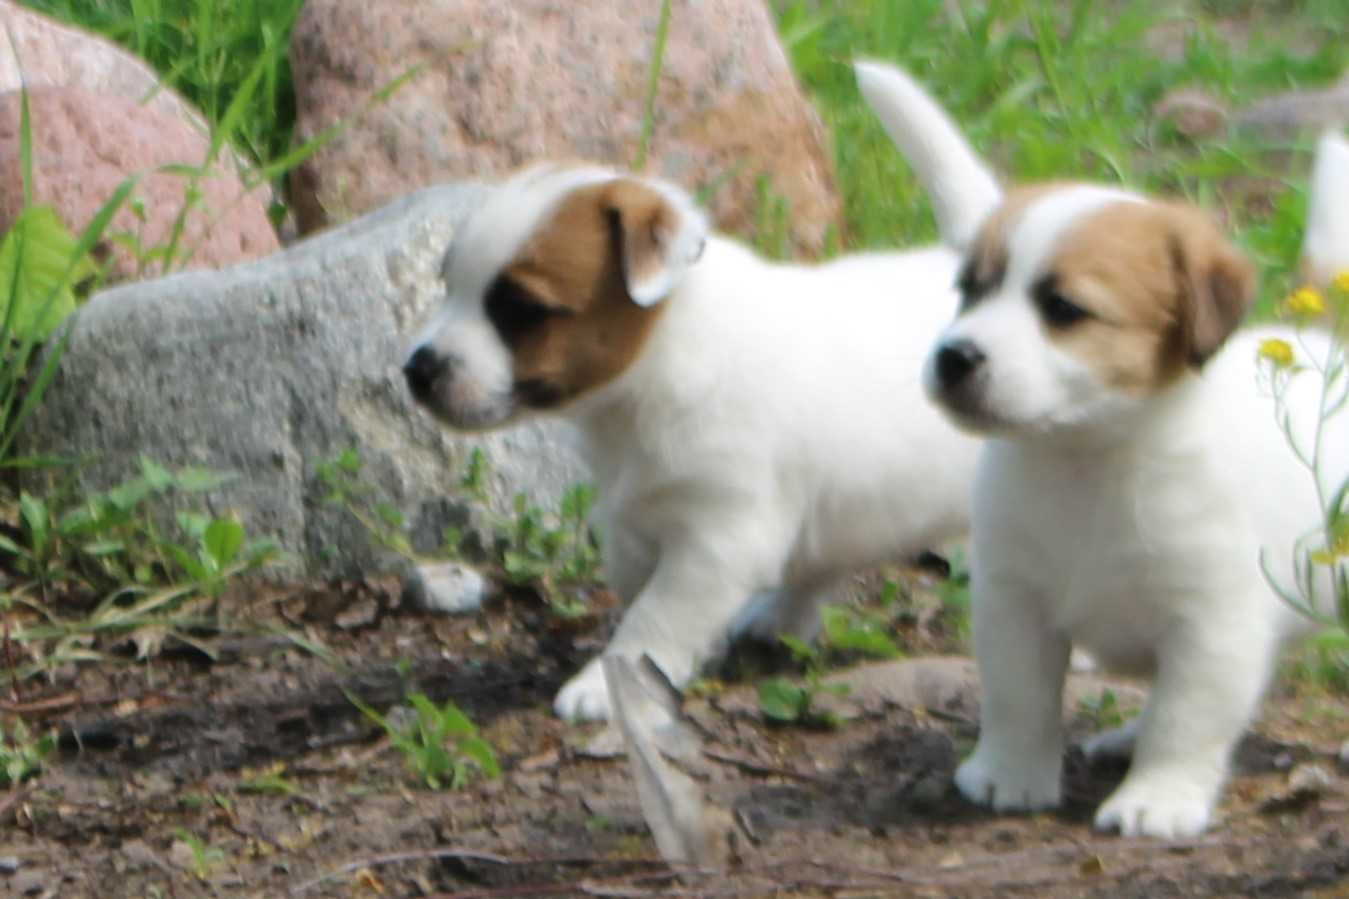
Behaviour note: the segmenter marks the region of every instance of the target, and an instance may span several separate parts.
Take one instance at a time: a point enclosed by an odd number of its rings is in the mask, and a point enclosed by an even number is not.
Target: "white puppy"
[[[965,531],[976,446],[922,397],[922,357],[956,308],[957,253],[943,246],[899,254],[860,255],[817,266],[772,264],[732,240],[709,233],[704,217],[685,194],[667,183],[601,168],[544,166],[527,170],[498,187],[456,234],[444,265],[447,299],[406,360],[405,375],[416,398],[446,423],[461,429],[496,428],[537,412],[556,413],[578,425],[599,490],[599,518],[608,583],[630,604],[606,652],[635,657],[648,652],[675,684],[683,684],[722,650],[739,622],[757,632],[814,632],[817,600],[844,574],[887,559],[914,554]],[[566,718],[606,718],[610,703],[598,658],[561,689],[554,708]],[[966,243],[998,192],[990,177],[982,191],[964,191],[941,210],[948,243]]]
[[[1282,582],[1290,584],[1293,542],[1321,520],[1315,483],[1285,442],[1257,368],[1260,339],[1276,335],[1323,357],[1330,346],[1323,335],[1298,340],[1284,329],[1260,327],[1230,337],[1252,300],[1254,269],[1199,210],[1106,186],[1050,185],[1011,191],[982,226],[962,265],[962,309],[930,354],[924,379],[930,396],[962,427],[990,438],[982,449],[974,495],[971,548],[975,647],[982,679],[981,735],[974,753],[957,771],[956,783],[967,799],[1005,811],[1058,806],[1064,742],[1061,692],[1071,644],[1078,642],[1109,667],[1153,676],[1152,696],[1138,720],[1089,742],[1088,753],[1133,752],[1129,775],[1095,815],[1098,828],[1166,838],[1196,834],[1208,826],[1234,744],[1256,710],[1281,642],[1308,624],[1275,596],[1259,569],[1262,548]],[[928,102],[913,102],[914,82],[894,70],[876,70],[868,94],[919,170],[940,181],[982,177],[983,168],[947,117]],[[1289,398],[1291,428],[1305,453],[1314,446],[1320,379],[1296,377]],[[1330,488],[1349,474],[1349,413],[1340,412],[1320,435]],[[1329,569],[1321,568],[1320,597],[1330,599]],[[1349,266],[1349,244],[1332,254]]]

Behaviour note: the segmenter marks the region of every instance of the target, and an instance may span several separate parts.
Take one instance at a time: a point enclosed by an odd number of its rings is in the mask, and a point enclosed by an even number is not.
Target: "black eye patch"
[[[1041,278],[1032,286],[1030,295],[1046,324],[1053,329],[1066,329],[1090,317],[1091,313],[1075,303],[1062,292],[1057,279],[1052,273]]]
[[[963,313],[992,292],[1002,280],[1005,271],[980,272],[990,267],[980,264],[977,256],[971,256],[961,267],[954,285],[961,297],[959,311]]]
[[[546,306],[517,282],[507,276],[499,276],[491,285],[485,297],[484,305],[487,316],[506,344],[512,345],[539,328],[550,318],[565,311]]]

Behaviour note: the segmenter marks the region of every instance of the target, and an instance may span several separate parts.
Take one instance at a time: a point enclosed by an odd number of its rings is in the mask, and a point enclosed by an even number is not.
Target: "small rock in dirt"
[[[1212,136],[1222,131],[1227,124],[1228,112],[1220,102],[1202,90],[1191,88],[1179,88],[1164,95],[1153,108],[1154,119],[1159,122],[1171,124],[1179,134],[1193,140]]]
[[[455,562],[434,564],[417,564],[405,579],[403,596],[404,600],[424,610],[451,614],[465,614],[479,611],[487,593],[487,583],[483,575],[471,567]]]
[[[20,866],[20,862],[17,857],[9,856],[0,857],[0,873],[12,874],[18,870]]]
[[[1349,772],[1349,740],[1346,740],[1341,746],[1338,755],[1338,761],[1341,767]]]
[[[1233,126],[1281,137],[1303,131],[1311,131],[1342,126],[1349,118],[1349,74],[1334,85],[1322,90],[1294,90],[1264,98],[1232,116]]]
[[[1335,776],[1322,765],[1311,763],[1298,766],[1289,773],[1285,788],[1267,797],[1261,804],[1261,812],[1278,812],[1293,811],[1319,799],[1334,789]]]

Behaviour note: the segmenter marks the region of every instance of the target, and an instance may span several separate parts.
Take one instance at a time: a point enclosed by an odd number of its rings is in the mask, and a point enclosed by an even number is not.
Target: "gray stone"
[[[363,479],[414,523],[413,545],[435,545],[455,506],[444,498],[453,493],[473,447],[484,447],[491,463],[489,498],[496,512],[507,513],[516,490],[547,504],[584,474],[561,424],[533,423],[478,439],[451,435],[413,405],[399,370],[406,347],[444,290],[439,270],[454,227],[483,195],[481,186],[459,184],[430,188],[271,257],[215,272],[191,272],[105,291],[92,299],[74,318],[69,345],[46,400],[25,430],[24,449],[89,459],[76,472],[87,486],[106,486],[136,472],[141,454],[171,466],[195,465],[239,472],[243,477],[206,496],[209,512],[237,511],[252,535],[274,535],[294,557],[276,571],[277,577],[353,575],[394,568],[346,511],[328,504],[315,467],[354,445],[364,458]]]
[[[434,564],[423,563],[414,565],[406,578],[404,586],[404,597],[411,603],[424,610],[449,614],[465,614],[479,611],[488,592],[488,584],[483,575],[470,566],[455,562]]]

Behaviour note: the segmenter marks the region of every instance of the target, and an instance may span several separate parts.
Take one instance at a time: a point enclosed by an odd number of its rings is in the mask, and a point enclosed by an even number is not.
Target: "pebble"
[[[467,614],[479,611],[488,592],[488,585],[484,576],[472,567],[456,562],[416,564],[404,580],[403,597],[405,601],[425,610],[450,614]]]

